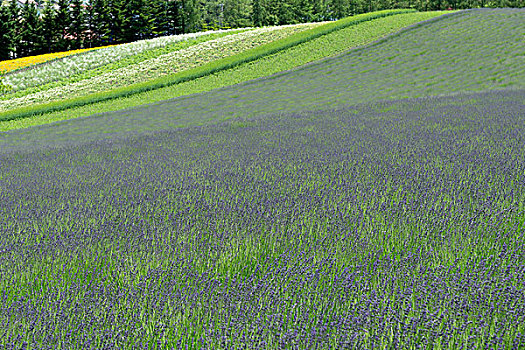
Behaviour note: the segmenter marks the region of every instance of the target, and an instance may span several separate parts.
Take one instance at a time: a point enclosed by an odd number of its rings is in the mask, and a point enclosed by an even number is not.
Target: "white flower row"
[[[222,30],[218,31],[214,31],[168,36],[134,42],[90,51],[77,55],[67,56],[42,65],[38,65],[31,69],[14,72],[5,77],[5,83],[9,84],[15,91],[20,91],[30,87],[37,86],[69,77],[69,76],[102,66],[109,63],[156,48],[163,47],[169,44],[184,41],[211,34],[225,32],[229,32],[234,30]]]
[[[153,79],[203,65],[212,61],[233,55],[263,44],[268,43],[321,24],[319,23],[305,24],[261,28],[227,36],[198,44],[182,50],[176,51],[133,65],[67,85],[4,101],[0,101],[0,110],[6,110],[18,107],[76,97],[92,93],[110,90],[115,88]]]

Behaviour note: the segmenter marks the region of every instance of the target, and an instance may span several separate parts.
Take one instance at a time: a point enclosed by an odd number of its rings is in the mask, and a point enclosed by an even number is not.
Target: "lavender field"
[[[479,74],[459,66],[428,82],[436,89],[427,93],[419,78],[405,75],[406,92],[413,98],[387,100],[386,92],[363,89],[343,72],[355,69],[348,62],[364,55],[388,54],[384,46],[409,42],[422,27],[357,53],[352,53],[265,80],[148,106],[45,126],[0,134],[0,349],[525,349],[525,90],[519,66],[511,75],[490,65],[474,87],[459,78]],[[490,46],[506,36],[496,25],[498,17],[521,23],[525,10],[492,10],[478,12],[493,28],[480,45]],[[370,72],[384,89],[402,82],[393,64],[390,75]],[[421,71],[437,59],[429,51],[414,69]],[[520,58],[518,45],[507,60],[498,58],[502,68]],[[319,82],[323,64],[334,78]],[[500,85],[487,82],[497,73],[503,79]]]
[[[2,155],[0,226],[0,269],[2,345],[28,343],[33,348],[156,348],[255,349],[302,348],[483,348],[516,349],[525,346],[524,244],[525,196],[525,134],[524,91],[517,91],[361,105],[344,109],[270,116],[248,120],[241,119],[212,126],[191,127],[116,141],[109,140],[56,149]]]

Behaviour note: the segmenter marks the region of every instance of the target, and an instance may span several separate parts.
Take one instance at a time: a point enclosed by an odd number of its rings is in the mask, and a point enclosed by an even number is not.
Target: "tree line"
[[[4,0],[0,7],[0,60],[77,49],[124,43],[161,36],[210,30],[256,26],[280,25],[333,20],[356,14],[380,10],[398,8],[414,8],[420,11],[470,8],[479,7],[525,7],[525,0]]]

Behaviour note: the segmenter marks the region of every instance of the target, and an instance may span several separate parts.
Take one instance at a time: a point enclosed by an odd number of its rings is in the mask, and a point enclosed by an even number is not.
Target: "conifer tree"
[[[55,51],[64,51],[68,50],[70,45],[69,32],[71,24],[69,10],[69,0],[57,0],[57,8],[54,23],[55,21]]]
[[[331,5],[331,19],[334,20],[340,19],[346,17],[348,13],[348,0],[332,0]]]
[[[87,3],[90,9],[90,14],[87,22],[88,28],[90,35],[90,40],[89,44],[93,47],[106,45],[110,43],[110,39],[111,27],[110,29],[111,17],[110,8],[107,0],[91,0]]]
[[[0,61],[9,59],[13,44],[10,31],[11,29],[11,18],[9,10],[6,6],[0,4]]]
[[[234,28],[243,27],[247,27],[252,25],[250,15],[252,11],[251,1],[245,0],[224,0],[224,6],[223,13],[224,21],[226,26]]]
[[[42,30],[43,52],[48,53],[55,51],[55,42],[54,42],[56,30],[55,25],[55,17],[56,15],[54,6],[55,2],[54,0],[47,0],[45,3],[44,8],[42,12]]]
[[[295,3],[294,10],[294,14],[295,20],[299,23],[310,22],[314,21],[313,10],[313,6],[310,0],[296,0]]]
[[[20,57],[19,48],[20,37],[21,27],[21,18],[20,14],[21,14],[17,1],[11,1],[9,4],[8,11],[10,19],[9,24],[9,32],[8,36],[10,37],[11,44],[11,50],[15,58]]]
[[[151,25],[150,17],[147,10],[146,5],[144,0],[128,0],[123,3],[123,7],[121,12],[122,20],[122,27],[121,34],[123,42],[130,42],[148,38],[152,30]]]
[[[253,0],[252,15],[253,22],[255,26],[260,27],[266,25],[267,25],[266,20],[266,4],[265,0]]]
[[[83,44],[86,27],[85,24],[85,16],[83,8],[83,0],[71,0],[70,5],[69,12],[70,24],[68,33],[72,37],[71,42],[71,49],[79,49],[83,47]]]
[[[295,9],[296,7],[294,3],[296,1],[288,0],[286,1],[279,1],[276,8],[277,18],[277,24],[281,25],[292,24],[297,24]]]
[[[156,37],[164,35],[167,35],[167,24],[168,4],[168,0],[151,0],[146,3],[146,10],[149,15],[149,20],[148,18],[150,34],[148,35],[151,37]]]
[[[110,42],[114,44],[124,43],[125,41],[126,30],[125,27],[127,25],[128,19],[126,19],[126,0],[108,0],[108,8],[110,12],[110,21],[109,25],[110,31]]]
[[[167,31],[167,35],[174,35],[178,34],[183,33],[183,5],[182,0],[173,0],[168,2],[167,7],[166,23]]]
[[[41,23],[36,6],[33,2],[26,1],[23,6],[21,14],[22,25],[20,33],[19,50],[21,56],[37,55],[43,52],[43,45]]]
[[[182,33],[190,33],[195,32],[200,30],[200,27],[199,8],[196,0],[182,0]]]

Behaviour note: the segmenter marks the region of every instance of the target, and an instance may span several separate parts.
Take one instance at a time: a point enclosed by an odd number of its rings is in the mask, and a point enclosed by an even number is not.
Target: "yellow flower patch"
[[[80,53],[93,50],[114,46],[117,45],[109,45],[107,46],[99,47],[67,51],[54,53],[45,54],[36,56],[32,56],[24,57],[12,60],[0,61],[0,71],[8,72],[14,70],[23,68],[41,63],[55,59]]]

